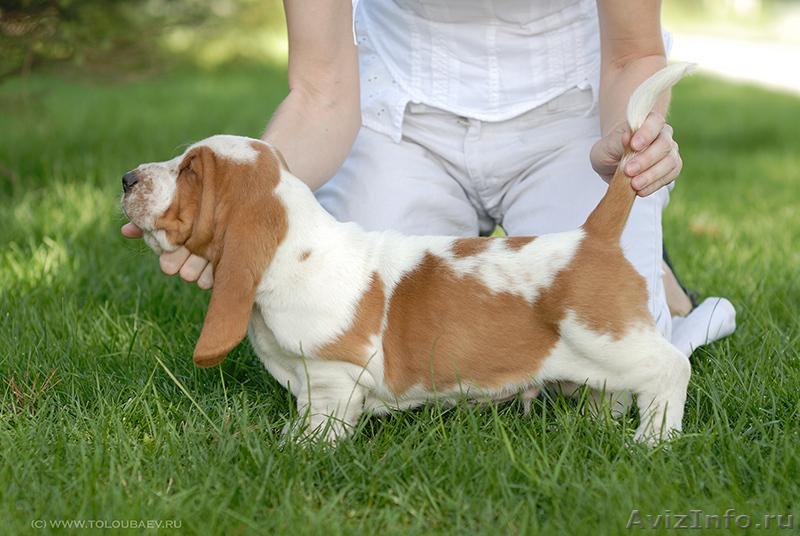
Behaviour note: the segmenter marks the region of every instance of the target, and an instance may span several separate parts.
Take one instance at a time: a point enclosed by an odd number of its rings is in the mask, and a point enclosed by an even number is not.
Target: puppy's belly
[[[365,411],[372,412],[377,415],[384,414],[394,410],[402,411],[434,403],[444,407],[448,407],[462,403],[470,405],[481,404],[496,404],[510,401],[518,398],[523,401],[528,401],[536,397],[540,392],[540,388],[534,384],[522,386],[511,386],[501,389],[486,390],[476,386],[467,387],[442,393],[433,393],[421,387],[414,388],[411,392],[405,393],[402,398],[392,397],[385,398],[378,396],[378,392],[372,392],[366,398],[364,404]]]

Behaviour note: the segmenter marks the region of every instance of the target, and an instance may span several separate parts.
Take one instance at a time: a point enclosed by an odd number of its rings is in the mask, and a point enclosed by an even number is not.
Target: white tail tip
[[[696,63],[683,62],[674,64],[659,71],[646,80],[635,90],[630,99],[627,109],[627,120],[632,130],[636,131],[640,128],[660,96],[681,79],[697,67]]]

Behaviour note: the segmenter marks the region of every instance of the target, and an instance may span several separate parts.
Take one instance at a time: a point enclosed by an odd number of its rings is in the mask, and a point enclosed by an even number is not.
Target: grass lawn
[[[242,68],[213,72],[180,72],[145,81],[113,83],[34,74],[28,81],[12,80],[0,85],[0,483],[1,533],[83,534],[98,529],[111,533],[186,534],[617,534],[659,523],[658,533],[671,533],[679,515],[689,515],[686,526],[751,526],[738,533],[790,533],[775,527],[800,521],[800,287],[800,99],[694,76],[676,87],[672,119],[686,166],[664,218],[670,253],[683,282],[707,295],[728,296],[738,308],[739,329],[732,337],[695,352],[683,434],[668,450],[649,450],[630,441],[636,421],[594,420],[564,401],[536,402],[529,417],[514,403],[486,408],[425,409],[378,419],[363,419],[356,437],[334,449],[281,444],[280,431],[292,414],[293,400],[265,372],[246,343],[239,345],[219,369],[199,370],[190,360],[209,294],[160,273],[155,256],[140,242],[123,239],[118,230],[125,221],[118,207],[122,174],[142,162],[172,158],[191,142],[219,132],[258,136],[285,89],[284,72]],[[53,528],[61,523],[83,523],[83,528]]]

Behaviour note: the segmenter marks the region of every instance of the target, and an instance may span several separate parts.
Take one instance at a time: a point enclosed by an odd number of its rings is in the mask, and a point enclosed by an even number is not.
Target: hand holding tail
[[[624,173],[632,179],[631,185],[639,196],[644,197],[673,182],[681,172],[682,164],[678,145],[673,138],[673,130],[662,115],[652,110],[656,100],[674,83],[695,68],[695,64],[679,62],[657,73],[643,85],[647,91],[637,91],[631,98],[627,112],[628,121],[619,125],[595,144],[591,151],[590,159],[594,169],[606,182],[610,182],[622,158],[626,148],[630,146],[634,154],[624,165]]]
[[[694,69],[694,64],[686,63],[679,63],[661,70],[642,83],[631,96],[627,111],[628,127],[619,132],[620,141],[627,139],[628,143],[622,143],[623,151],[618,160],[618,164],[609,182],[609,190],[588,218],[584,227],[587,231],[614,243],[618,242],[636,196],[640,194],[629,174],[629,167],[640,166],[660,150],[669,155],[673,150],[677,152],[677,145],[668,149],[673,143],[671,139],[671,128],[667,129],[662,116],[651,111],[658,98],[690,71]],[[634,179],[656,168],[652,175],[657,175],[658,169],[670,171],[665,175],[656,177],[653,184],[667,184],[666,178],[676,173],[662,158]],[[658,124],[663,125],[660,131],[644,150],[636,152],[637,145],[646,143],[652,132],[658,132]],[[661,137],[666,130],[669,135]]]

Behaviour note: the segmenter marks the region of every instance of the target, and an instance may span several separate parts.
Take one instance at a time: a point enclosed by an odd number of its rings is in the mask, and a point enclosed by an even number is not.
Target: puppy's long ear
[[[280,180],[281,167],[276,156],[269,147],[253,142],[259,156],[254,163],[242,163],[221,158],[209,150],[201,152],[202,170],[198,172],[204,183],[200,214],[213,215],[213,221],[197,222],[200,229],[213,229],[213,239],[208,252],[212,261],[214,285],[207,314],[192,358],[199,367],[210,367],[219,364],[246,335],[258,285],[278,246],[285,236],[288,225],[285,208],[273,191]],[[213,203],[213,209],[206,204]]]

